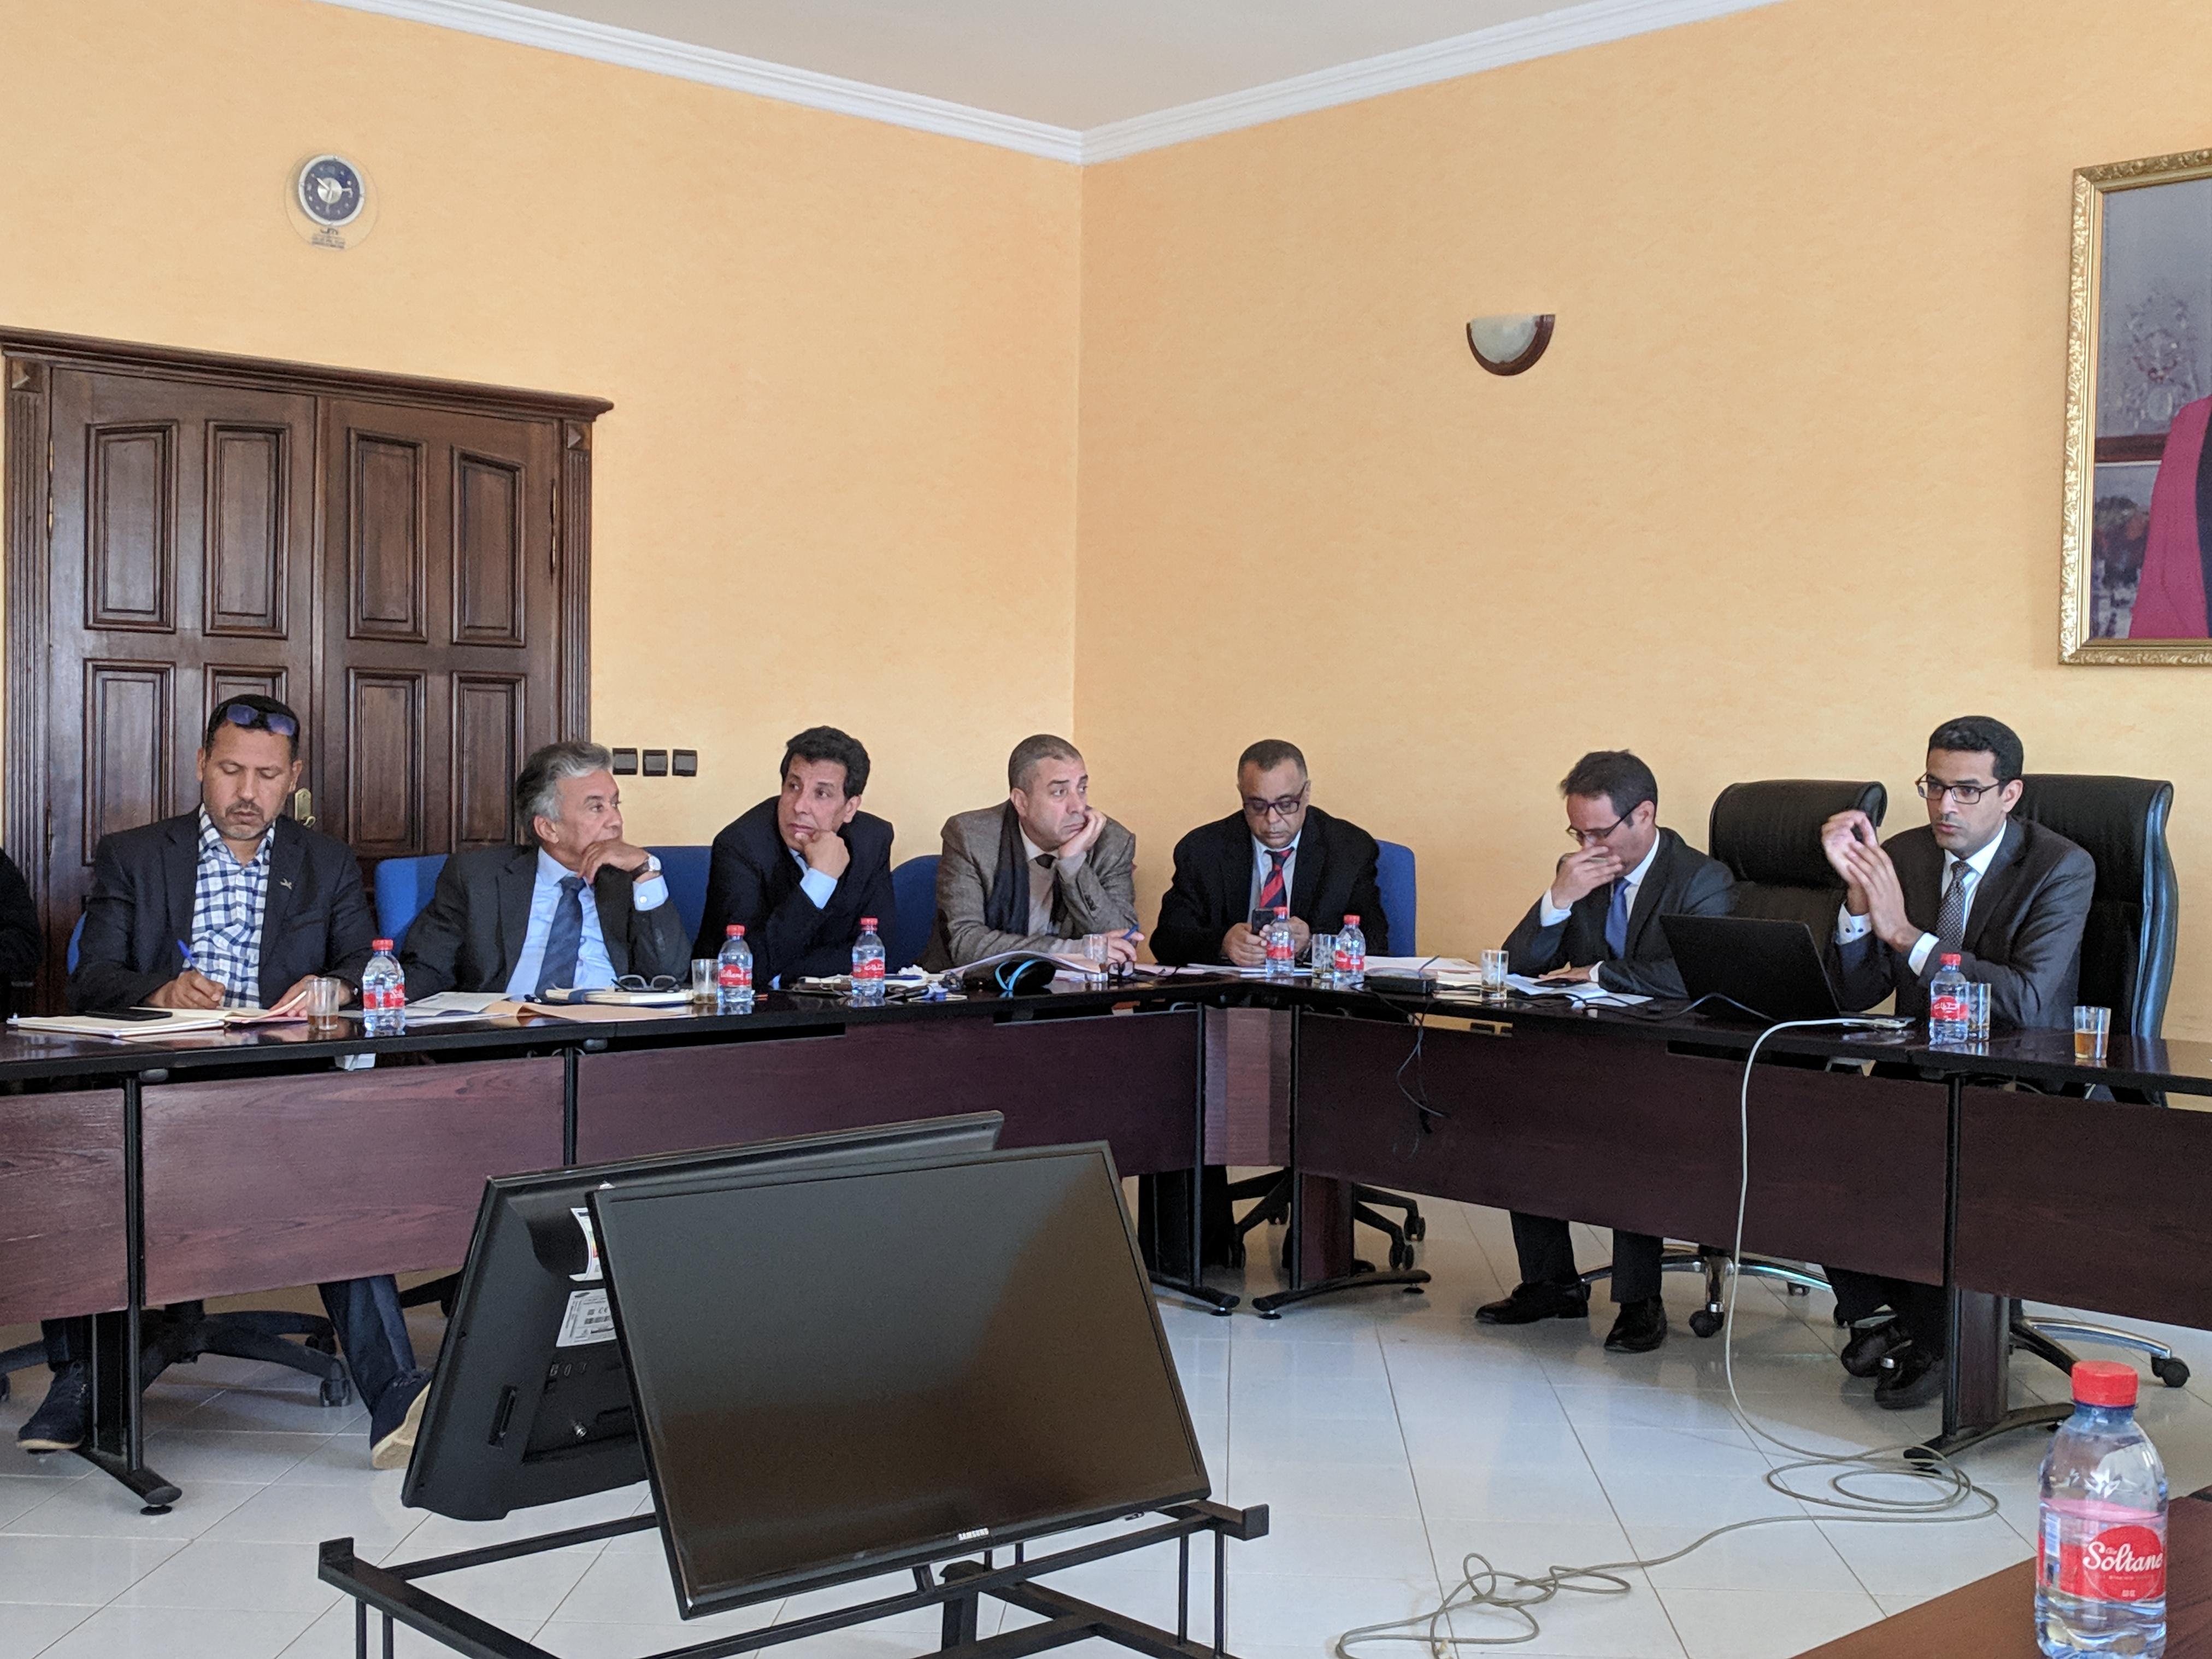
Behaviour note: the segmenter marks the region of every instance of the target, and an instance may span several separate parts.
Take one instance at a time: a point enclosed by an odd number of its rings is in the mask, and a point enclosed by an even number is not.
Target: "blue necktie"
[[[1614,884],[1605,927],[1605,939],[1613,959],[1619,959],[1626,955],[1630,909],[1630,884],[1623,878]]]
[[[581,879],[575,875],[563,876],[548,933],[536,994],[542,996],[549,988],[573,987],[582,933]]]

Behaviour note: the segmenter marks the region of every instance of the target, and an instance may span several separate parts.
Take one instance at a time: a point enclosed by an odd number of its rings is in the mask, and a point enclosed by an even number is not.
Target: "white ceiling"
[[[1079,162],[1099,161],[1509,64],[1771,3],[1775,0],[329,0],[325,2]]]
[[[1554,0],[533,0],[541,9],[728,52],[1081,131],[1560,9]]]

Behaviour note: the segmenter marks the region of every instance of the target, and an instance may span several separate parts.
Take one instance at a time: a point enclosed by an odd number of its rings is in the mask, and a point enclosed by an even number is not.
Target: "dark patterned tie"
[[[563,876],[550,927],[535,994],[542,997],[549,988],[574,987],[582,933],[580,892],[583,884],[579,876]]]
[[[1630,886],[1624,877],[1614,883],[1605,927],[1605,939],[1612,959],[1620,959],[1626,955],[1630,913]]]
[[[1255,907],[1264,914],[1271,916],[1274,909],[1287,903],[1285,894],[1285,866],[1290,854],[1290,848],[1279,851],[1268,849],[1266,854],[1271,861],[1271,866],[1264,878]]]
[[[1941,902],[1936,929],[1938,956],[1961,952],[1967,905],[1967,894],[1972,880],[1972,867],[1960,860],[1952,863]]]

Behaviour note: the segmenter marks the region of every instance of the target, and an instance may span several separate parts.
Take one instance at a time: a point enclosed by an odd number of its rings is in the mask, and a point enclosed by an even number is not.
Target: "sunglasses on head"
[[[217,713],[220,721],[249,730],[264,730],[281,737],[297,738],[300,726],[295,718],[289,714],[264,711],[245,703],[233,702],[223,705]]]

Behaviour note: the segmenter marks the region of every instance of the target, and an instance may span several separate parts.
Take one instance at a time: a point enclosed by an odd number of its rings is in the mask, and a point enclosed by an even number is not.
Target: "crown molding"
[[[1546,57],[1778,3],[1775,0],[1593,0],[1583,4],[1088,130],[1082,134],[1081,159],[1085,164],[1101,162]]]
[[[951,102],[556,14],[503,0],[319,0],[322,3],[446,28],[927,132],[977,142],[1072,164],[1081,161],[1081,135],[1074,131]]]
[[[1541,58],[1779,3],[1776,0],[1599,0],[1080,131],[544,11],[509,0],[319,0],[324,3],[471,33],[1070,163],[1102,162]]]

